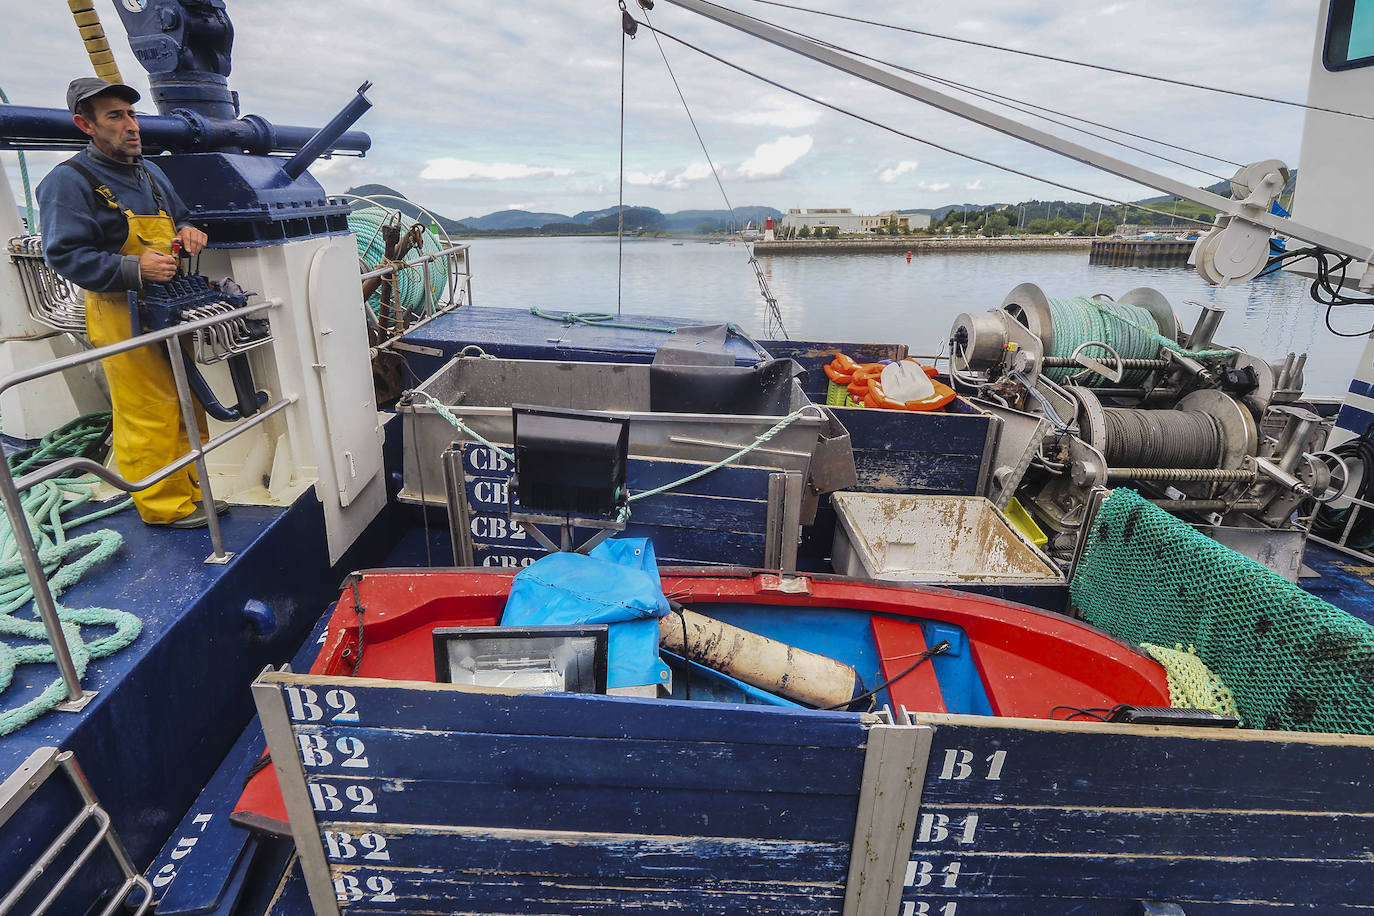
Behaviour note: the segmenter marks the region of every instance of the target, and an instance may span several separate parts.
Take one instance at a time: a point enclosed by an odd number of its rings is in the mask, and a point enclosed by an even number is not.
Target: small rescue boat
[[[740,569],[670,567],[662,569],[662,591],[682,610],[659,621],[665,642],[683,653],[662,652],[672,683],[653,691],[667,718],[684,704],[708,703],[810,709],[814,706],[787,697],[789,680],[805,676],[808,659],[830,660],[857,673],[858,683],[834,706],[852,711],[885,707],[913,712],[1063,720],[1104,714],[1116,706],[1165,707],[1171,702],[1164,668],[1138,648],[1067,616],[962,591],[819,575],[794,576]],[[364,571],[346,583],[310,674],[332,679],[357,678],[372,684],[434,682],[436,677],[435,632],[457,627],[494,627],[500,623],[516,573],[493,570],[405,570]],[[688,658],[708,657],[720,635],[685,638],[700,617],[717,623],[733,634],[781,648],[795,669],[768,680],[737,670],[730,674]],[[236,809],[235,822],[254,829],[287,836],[289,824],[273,771],[266,768],[249,783]],[[681,625],[684,639],[673,638]]]

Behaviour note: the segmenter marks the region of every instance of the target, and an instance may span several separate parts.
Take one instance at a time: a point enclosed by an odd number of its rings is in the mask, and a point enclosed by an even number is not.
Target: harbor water
[[[1209,288],[1190,267],[1121,267],[1089,264],[1088,252],[917,253],[908,263],[904,253],[762,256],[759,260],[779,305],[789,336],[800,339],[900,342],[909,345],[914,355],[941,352],[957,314],[994,308],[1021,282],[1036,282],[1052,297],[1105,293],[1116,297],[1140,285],[1156,288],[1169,298],[1186,329],[1191,327],[1203,302],[1226,310],[1216,341],[1278,361],[1289,351],[1308,352],[1306,392],[1313,397],[1339,397],[1345,393],[1365,344],[1365,337],[1339,338],[1326,329],[1326,309],[1309,299],[1306,279],[1283,273],[1228,288]],[[759,335],[765,334],[767,312],[743,244],[626,238],[619,284],[620,307],[623,314],[660,314],[705,321],[731,320]],[[473,299],[475,306],[530,307],[559,311],[616,313],[618,245],[614,237],[478,239],[472,243]],[[1374,325],[1374,307],[1353,306],[1334,310],[1330,323],[1343,333],[1366,332]]]

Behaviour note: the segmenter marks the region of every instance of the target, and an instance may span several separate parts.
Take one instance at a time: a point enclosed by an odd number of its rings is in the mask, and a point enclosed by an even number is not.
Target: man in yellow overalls
[[[141,96],[131,87],[89,77],[71,81],[66,98],[76,126],[92,139],[84,150],[52,170],[38,188],[45,259],[61,276],[86,290],[86,330],[95,347],[110,344],[132,336],[127,291],[141,289],[144,282],[164,282],[176,275],[177,259],[170,254],[174,238],[191,255],[200,253],[208,237],[189,223],[189,213],[162,171],[143,158],[138,121],[133,105]],[[103,360],[114,412],[113,451],[122,477],[140,481],[190,450],[165,346],[160,343]],[[190,466],[132,495],[141,518],[149,524],[185,528],[203,527],[209,522],[194,473]],[[205,439],[204,418],[197,405],[201,441]]]

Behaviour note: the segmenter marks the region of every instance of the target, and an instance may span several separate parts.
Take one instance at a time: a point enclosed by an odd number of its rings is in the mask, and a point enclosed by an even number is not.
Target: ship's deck
[[[227,566],[203,563],[211,551],[207,532],[147,527],[131,508],[97,523],[118,532],[124,541],[111,560],[96,568],[58,600],[67,608],[106,607],[136,614],[143,630],[128,648],[91,664],[81,682],[95,696],[81,712],[50,712],[0,741],[0,769],[10,774],[37,748],[51,746],[74,752],[137,862],[147,862],[219,764],[254,709],[246,686],[264,666],[289,660],[337,590],[341,570],[378,563],[395,539],[395,525],[386,517],[334,568],[329,565],[321,508],[310,491],[287,508],[236,506],[222,519],[226,548],[235,554]],[[51,663],[19,665],[12,685],[0,697],[0,709],[11,710],[33,698],[58,675]],[[4,830],[0,848],[10,852],[30,839]],[[257,601],[272,622],[253,624],[244,608]],[[82,632],[87,641],[108,634],[109,628],[88,627]]]
[[[1363,560],[1316,543],[1309,543],[1304,554],[1304,565],[1317,574],[1314,578],[1305,576],[1297,583],[1308,592],[1374,625],[1374,558]]]
[[[671,329],[706,325],[701,319],[635,315],[605,315],[606,320],[592,320],[591,313],[579,313],[589,320],[553,320],[535,315],[526,309],[469,306],[452,311],[407,333],[397,347],[420,380],[431,375],[466,347],[476,346],[488,355],[510,359],[543,359],[650,363],[656,350],[673,336],[667,332]],[[734,356],[738,365],[751,365],[758,360],[758,353],[745,339],[730,333],[725,342],[726,351]],[[544,313],[562,316],[566,313],[550,308]]]
[[[110,658],[93,662],[82,682],[96,697],[80,714],[53,712],[0,742],[0,767],[9,774],[38,747],[54,746],[75,752],[138,864],[150,861],[223,760],[256,757],[230,751],[254,711],[246,686],[264,666],[290,660],[338,592],[341,575],[354,568],[452,563],[447,524],[432,515],[427,531],[416,511],[394,505],[339,565],[328,564],[321,508],[310,493],[288,508],[236,507],[222,521],[227,546],[236,556],[227,567],[203,563],[210,550],[207,532],[149,528],[130,509],[98,523],[119,532],[124,542],[115,556],[60,598],[67,607],[103,606],[133,612],[143,621],[143,632],[133,645]],[[494,356],[647,362],[666,334],[615,327],[551,322],[519,310],[465,308],[408,334],[403,351],[417,376],[431,373],[467,345],[475,344]],[[1302,588],[1367,621],[1374,622],[1374,564],[1311,544],[1304,561],[1318,575],[1300,580]],[[11,710],[34,696],[56,676],[52,665],[21,665],[0,700],[0,710]],[[6,830],[0,846],[8,861],[32,861],[31,839]],[[244,614],[249,601],[260,601],[275,619],[275,629],[266,633]],[[757,356],[748,342],[732,336],[726,344],[739,363],[752,363]],[[398,467],[399,423],[390,427],[387,467]],[[626,316],[625,322],[680,327],[694,322]]]

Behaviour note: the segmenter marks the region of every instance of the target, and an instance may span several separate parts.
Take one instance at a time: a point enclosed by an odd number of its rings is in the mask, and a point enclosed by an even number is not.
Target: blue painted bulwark
[[[945,413],[880,410],[867,408],[832,408],[850,434],[858,480],[855,490],[869,492],[947,493],[954,495],[974,495],[978,493],[984,471],[984,457],[992,431],[993,418],[956,400]]]
[[[864,718],[853,714],[664,702],[612,697],[475,693],[452,687],[268,674],[259,683],[276,684],[293,726],[293,745],[275,749],[302,761],[324,856],[328,859],[335,891],[348,912],[621,913],[643,908],[714,914],[839,914],[864,756]],[[310,700],[330,690],[348,690],[350,703],[327,711]]]
[[[137,614],[144,623],[143,633],[127,650],[92,664],[82,684],[97,694],[80,714],[51,713],[0,742],[4,771],[11,772],[37,747],[50,745],[74,752],[139,869],[148,865],[220,764],[251,715],[251,699],[244,687],[267,664],[290,656],[336,592],[339,578],[363,556],[381,556],[395,536],[387,514],[332,571],[329,565],[320,503],[309,493],[288,509],[235,507],[222,521],[226,543],[237,555],[227,567],[204,564],[210,546],[204,532],[146,527],[131,510],[101,521],[124,535],[124,545],[109,564],[99,567],[62,597],[66,607],[110,606]],[[30,811],[20,815],[33,831],[0,830],[0,887],[10,887],[31,861],[39,824],[62,825],[71,817],[75,807],[45,816]],[[6,704],[18,704],[55,676],[52,665],[23,665],[5,696]],[[95,872],[85,875],[58,904],[80,913],[99,893],[119,882]],[[271,608],[279,624],[273,636],[259,637],[236,610],[255,598]]]
[[[229,815],[254,767],[262,765],[266,742],[256,715],[249,723],[144,874],[154,888],[154,900],[158,916],[202,916],[206,914],[262,913],[266,903],[247,903],[268,888],[275,888],[288,862],[281,847],[290,845],[288,840],[274,840],[258,832],[251,833],[230,822]],[[290,664],[297,670],[308,670],[326,634],[330,614],[322,615]]]
[[[1317,740],[1287,733],[1244,733],[1112,726],[1012,723],[920,715],[917,720],[935,727],[903,900],[934,914],[954,902],[958,912],[1140,913],[1142,902],[1174,902],[1188,913],[1255,912],[1255,908],[1296,906],[1299,911],[1331,912],[1367,906],[1374,873],[1374,836],[1366,825],[1374,811],[1374,740],[1356,737]]]
[[[291,743],[277,751],[301,760],[321,851],[346,912],[623,913],[642,909],[699,913],[842,913],[853,837],[866,835],[857,821],[870,718],[849,714],[557,694],[509,695],[442,686],[268,674],[292,723]],[[1049,912],[1133,916],[1142,912],[1241,913],[1282,906],[1320,913],[1367,909],[1373,872],[1374,739],[920,715],[913,724],[932,731],[924,778],[907,790],[920,793],[909,856],[903,848],[901,902],[892,915]],[[349,692],[329,705],[319,700],[330,689]]]

